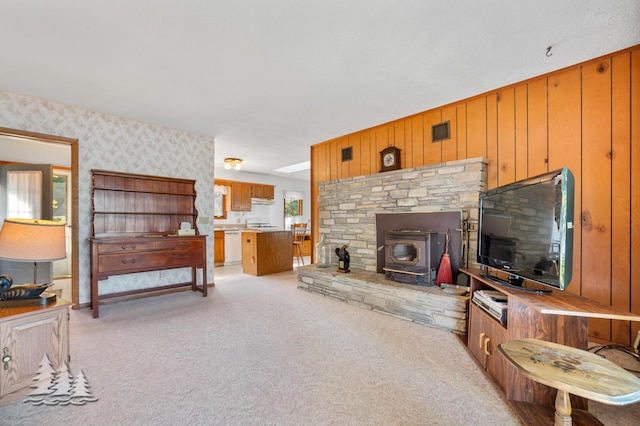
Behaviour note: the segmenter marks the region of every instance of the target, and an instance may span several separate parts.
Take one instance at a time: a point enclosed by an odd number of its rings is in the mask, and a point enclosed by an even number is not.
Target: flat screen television
[[[482,192],[479,199],[479,229],[477,262],[485,266],[508,273],[508,279],[504,284],[521,286],[524,279],[555,289],[563,290],[570,284],[572,273],[573,222],[574,208],[574,177],[567,167],[558,170]],[[532,291],[543,291],[533,287]]]

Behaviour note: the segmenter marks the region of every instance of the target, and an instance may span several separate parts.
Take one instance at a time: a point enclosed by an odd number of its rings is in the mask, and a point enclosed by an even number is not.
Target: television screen
[[[573,176],[569,169],[564,168],[552,172],[493,189],[481,192],[479,202],[479,231],[477,260],[480,264],[510,273],[513,282],[518,282],[520,278],[532,281],[561,290],[565,289],[571,281],[572,269],[574,181]]]

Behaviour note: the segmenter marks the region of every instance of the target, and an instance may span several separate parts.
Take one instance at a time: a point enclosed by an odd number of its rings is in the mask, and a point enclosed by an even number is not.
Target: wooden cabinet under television
[[[471,303],[469,316],[474,318],[469,324],[469,342],[468,347],[470,351],[480,364],[496,381],[505,392],[506,390],[506,369],[507,367],[505,358],[498,353],[498,345],[507,340],[507,330],[502,324],[491,317],[475,304]]]
[[[135,174],[101,170],[92,170],[92,215],[91,262],[91,303],[94,317],[98,316],[99,299],[188,286],[207,295],[206,259],[206,235],[200,235],[197,225],[196,193],[194,180]],[[151,288],[113,293],[108,291],[98,292],[98,281],[105,280],[112,275],[188,267],[192,269],[191,282],[160,286]],[[185,222],[193,231],[193,235],[178,236],[178,231]],[[197,269],[202,269],[202,285],[197,285]]]
[[[461,272],[469,276],[471,297],[467,341],[468,349],[481,367],[493,378],[504,391],[512,406],[525,424],[546,424],[547,418],[540,416],[543,407],[554,407],[556,394],[556,390],[527,378],[520,372],[496,349],[501,342],[532,338],[557,343],[576,348],[586,350],[588,345],[588,319],[596,317],[632,321],[640,321],[640,316],[632,313],[620,311],[611,307],[571,293],[555,290],[548,294],[540,294],[506,287],[483,275],[482,271],[461,269]],[[481,290],[497,291],[507,298],[507,309],[500,321],[487,309],[480,308],[481,302],[474,301],[474,294]],[[587,410],[588,400],[573,396],[571,406],[576,410]]]

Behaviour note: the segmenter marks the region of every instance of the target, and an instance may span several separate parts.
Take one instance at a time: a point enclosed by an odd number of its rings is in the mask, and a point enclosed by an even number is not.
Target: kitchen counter
[[[293,244],[291,231],[267,229],[254,229],[246,228],[242,230],[242,260],[243,272],[251,275],[258,276],[293,270],[292,244]]]
[[[221,226],[219,227],[215,227],[213,231],[240,231],[263,232],[282,232],[284,229],[270,228],[255,228],[251,227],[231,226]]]

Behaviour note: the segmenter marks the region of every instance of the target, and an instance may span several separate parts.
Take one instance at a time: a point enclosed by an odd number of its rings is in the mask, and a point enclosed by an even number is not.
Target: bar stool
[[[304,242],[306,234],[307,228],[307,224],[305,223],[292,224],[292,226],[294,255],[298,263],[299,267],[301,263],[304,267],[304,261],[301,247]]]

